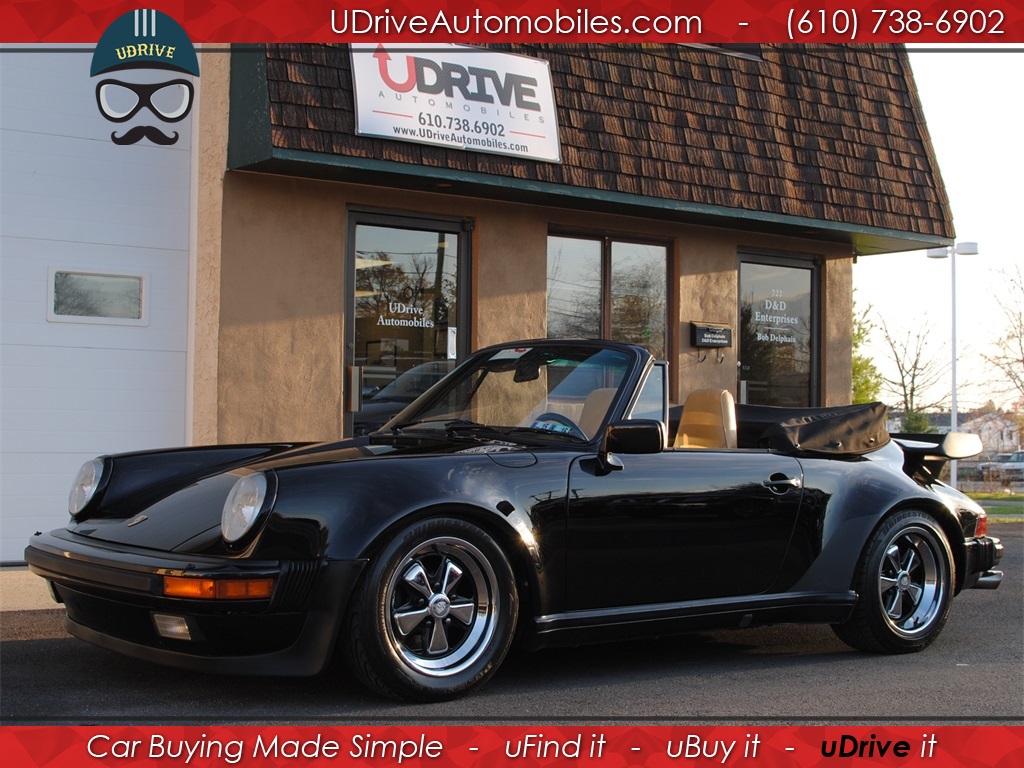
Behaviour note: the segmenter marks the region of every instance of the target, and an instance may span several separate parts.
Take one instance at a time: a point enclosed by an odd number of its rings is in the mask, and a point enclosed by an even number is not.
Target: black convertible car
[[[25,553],[30,569],[50,582],[73,635],[124,654],[198,671],[299,675],[319,673],[337,648],[367,685],[388,696],[425,701],[454,697],[478,686],[495,672],[515,639],[532,648],[692,630],[789,622],[825,622],[856,649],[892,653],[919,651],[936,639],[948,617],[953,596],[970,587],[998,587],[1001,544],[986,534],[986,514],[974,502],[935,479],[944,462],[981,451],[977,437],[955,434],[926,441],[889,438],[881,405],[799,410],[737,405],[725,390],[696,390],[680,408],[669,408],[667,366],[638,347],[610,342],[535,340],[479,351],[372,435],[338,443],[220,446],[106,456],[86,463],[72,487],[68,528],[33,536]]]

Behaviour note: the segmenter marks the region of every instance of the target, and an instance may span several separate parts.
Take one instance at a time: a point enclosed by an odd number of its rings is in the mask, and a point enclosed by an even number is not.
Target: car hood
[[[418,433],[404,435],[376,434],[333,443],[322,443],[299,447],[250,464],[249,468],[255,470],[279,470],[293,467],[353,462],[383,458],[408,457],[445,454],[499,454],[511,452],[528,452],[532,449],[522,445],[495,439],[477,439],[471,436],[449,438],[443,435],[436,436]]]
[[[339,464],[403,456],[409,457],[442,454],[488,454],[498,463],[511,462],[519,466],[525,460],[532,463],[533,455],[527,448],[509,443],[458,438],[409,436],[377,436],[372,439],[364,437],[340,442],[306,445],[276,454],[271,458],[260,458],[226,472],[221,470],[197,480],[190,477],[184,486],[170,489],[158,499],[134,505],[128,499],[119,501],[113,509],[103,509],[81,522],[72,522],[67,529],[78,535],[118,544],[164,552],[186,552],[209,551],[219,543],[221,516],[225,500],[240,475],[249,471],[281,472],[291,468]],[[152,461],[160,462],[160,453],[153,453]]]
[[[239,475],[222,473],[188,485],[143,508],[138,508],[135,513],[112,516],[95,516],[67,527],[75,534],[114,543],[172,553],[198,535],[219,526],[224,503]],[[129,509],[128,505],[120,505],[122,509]]]

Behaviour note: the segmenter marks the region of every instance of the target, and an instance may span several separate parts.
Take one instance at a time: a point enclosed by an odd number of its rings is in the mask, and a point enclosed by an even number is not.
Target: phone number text
[[[931,33],[939,35],[985,37],[1004,34],[1005,16],[1002,10],[964,9],[947,9],[936,15],[934,11],[907,9],[876,9],[865,11],[854,8],[841,9],[790,9],[787,18],[787,30],[790,40],[797,41],[813,37],[836,36],[853,41],[863,32],[876,36],[913,36]]]

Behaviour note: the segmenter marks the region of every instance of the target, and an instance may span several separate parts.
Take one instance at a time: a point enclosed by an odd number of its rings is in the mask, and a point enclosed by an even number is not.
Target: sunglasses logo
[[[144,84],[108,79],[98,83],[96,87],[96,99],[101,114],[109,121],[119,123],[130,120],[143,109],[147,108],[162,121],[170,123],[184,119],[190,111],[194,96],[194,89],[191,82],[179,79],[161,83]],[[169,136],[153,126],[137,126],[118,137],[115,131],[110,138],[117,144],[131,144],[145,138],[162,145],[174,144],[178,138],[177,132]]]

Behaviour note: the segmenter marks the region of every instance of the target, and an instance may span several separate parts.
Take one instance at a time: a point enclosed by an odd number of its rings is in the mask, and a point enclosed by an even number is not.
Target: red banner
[[[566,3],[555,0],[525,0],[515,3],[493,0],[270,0],[254,3],[231,0],[121,1],[115,0],[0,0],[0,43],[94,43],[111,23],[122,14],[144,7],[162,11],[183,25],[193,43],[338,42],[439,42],[462,43],[513,42],[782,43],[926,43],[1007,45],[1024,41],[1024,0],[920,0],[680,0],[576,0]]]
[[[91,766],[221,768],[228,766],[260,768],[338,764],[368,768],[507,768],[575,765],[581,768],[664,768],[728,766],[732,768],[809,768],[839,765],[848,768],[923,766],[930,768],[1018,768],[1024,764],[1024,727],[941,727],[902,725],[874,727],[684,726],[461,726],[439,727],[391,726],[353,727],[312,726],[250,727],[146,726],[77,727],[11,727],[0,729],[0,751],[8,768],[87,768]]]

